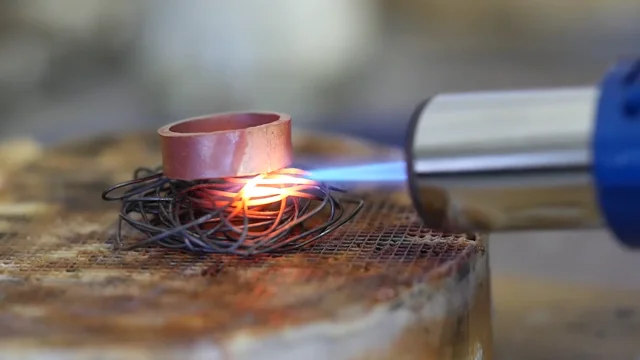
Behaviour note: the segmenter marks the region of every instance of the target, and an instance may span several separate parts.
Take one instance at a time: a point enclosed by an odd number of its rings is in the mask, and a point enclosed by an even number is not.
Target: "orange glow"
[[[292,168],[288,168],[272,173],[258,175],[252,178],[247,177],[241,178],[225,178],[224,183],[217,186],[208,185],[206,189],[197,189],[193,191],[200,193],[199,200],[200,205],[205,207],[213,205],[216,207],[222,207],[226,206],[230,207],[229,211],[235,212],[241,209],[267,205],[284,201],[288,197],[293,196],[305,198],[309,198],[308,194],[304,193],[304,190],[309,188],[309,185],[313,185],[317,182],[304,177],[307,173],[303,170]]]

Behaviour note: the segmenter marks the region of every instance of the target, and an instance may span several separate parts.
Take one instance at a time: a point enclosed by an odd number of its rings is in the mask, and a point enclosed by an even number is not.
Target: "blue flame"
[[[327,182],[402,182],[407,179],[406,172],[406,163],[401,160],[396,162],[391,162],[353,165],[349,166],[331,167],[310,170],[308,177],[313,180]]]

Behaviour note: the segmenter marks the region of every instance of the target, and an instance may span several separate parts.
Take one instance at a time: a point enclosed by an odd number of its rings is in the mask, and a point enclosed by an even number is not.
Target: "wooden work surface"
[[[160,147],[155,134],[133,134],[88,139],[44,150],[27,143],[5,144],[0,187],[0,324],[0,348],[12,358],[93,358],[97,354],[106,359],[295,359],[318,353],[321,359],[459,359],[471,354],[491,355],[490,298],[485,237],[438,233],[421,225],[401,186],[393,189],[356,184],[350,187],[352,196],[364,197],[362,209],[353,219],[330,234],[286,254],[262,254],[245,258],[228,254],[196,254],[152,246],[132,251],[114,251],[110,245],[116,230],[118,204],[100,200],[100,193],[115,183],[130,179],[134,168],[159,165]],[[355,161],[383,161],[397,157],[397,151],[365,144],[352,139],[299,134],[293,139],[298,167],[325,161],[335,164],[346,158]],[[139,234],[128,233],[127,238],[134,241]]]
[[[512,278],[498,278],[493,280],[495,312],[494,323],[496,359],[637,359],[640,355],[640,292],[635,293],[623,293],[601,288],[578,287],[565,284],[552,284],[536,279]],[[307,153],[329,152],[334,155],[349,154],[365,158],[398,158],[398,152],[390,149],[384,149],[368,144],[340,139],[327,143],[305,142],[305,136],[297,136],[298,148]],[[37,144],[27,141],[14,141],[0,146],[0,186],[17,182],[9,176],[34,159],[42,157],[44,153]],[[97,153],[87,158],[86,167],[98,162],[116,174],[121,158]],[[148,159],[149,155],[136,152],[135,138],[121,141],[120,147],[132,149],[126,162],[134,163],[139,159]],[[65,163],[63,158],[57,166],[74,168],[77,164]],[[68,152],[91,150],[70,146]],[[120,177],[128,176],[130,169],[123,169]],[[106,141],[105,144],[113,146],[113,141]],[[29,182],[21,186],[30,187]],[[96,192],[102,189],[88,189]],[[70,155],[69,162],[75,158]],[[348,146],[340,145],[347,142]]]

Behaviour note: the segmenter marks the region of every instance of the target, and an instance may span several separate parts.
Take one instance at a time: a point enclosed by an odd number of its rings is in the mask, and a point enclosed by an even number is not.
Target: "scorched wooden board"
[[[366,206],[354,221],[300,253],[283,256],[261,256],[249,259],[215,255],[193,255],[157,248],[115,253],[107,243],[113,235],[118,205],[101,202],[100,193],[113,183],[128,179],[137,166],[156,166],[159,162],[159,147],[153,133],[122,136],[104,136],[45,150],[27,141],[10,142],[0,148],[0,330],[0,358],[209,359],[489,359],[491,352],[490,304],[486,244],[485,240],[439,235],[421,227],[402,192],[363,186],[352,191],[366,198]],[[296,133],[294,137],[297,158],[311,157],[340,161],[350,158],[383,160],[400,158],[396,151],[345,138]]]

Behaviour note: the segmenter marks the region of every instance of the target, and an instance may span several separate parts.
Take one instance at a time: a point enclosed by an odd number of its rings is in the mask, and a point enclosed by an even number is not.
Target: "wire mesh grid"
[[[412,208],[406,205],[401,205],[384,197],[370,197],[357,217],[333,233],[293,254],[268,254],[246,258],[230,255],[196,255],[157,248],[148,248],[125,252],[112,252],[108,243],[113,236],[113,228],[100,229],[98,220],[87,228],[86,223],[78,224],[83,231],[56,236],[56,223],[43,227],[41,231],[27,231],[33,228],[28,217],[20,216],[4,217],[0,221],[12,225],[0,233],[0,272],[16,269],[23,273],[57,272],[74,272],[93,268],[148,271],[174,272],[178,274],[194,271],[199,268],[206,272],[250,267],[291,266],[325,266],[329,259],[336,272],[357,269],[365,269],[373,265],[379,268],[418,266],[423,271],[449,263],[462,263],[481,248],[474,239],[464,235],[443,234],[421,226]],[[73,227],[73,221],[65,224]]]

